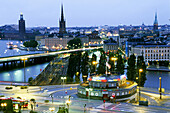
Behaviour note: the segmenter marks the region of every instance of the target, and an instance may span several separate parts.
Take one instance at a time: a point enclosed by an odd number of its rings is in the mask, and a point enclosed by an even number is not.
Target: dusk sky
[[[11,24],[18,24],[18,22],[19,16],[21,12],[24,14],[24,18],[26,21],[26,26],[29,27],[41,26],[52,27],[58,27],[59,23],[61,3],[63,3],[64,7],[64,12],[67,26],[79,26],[77,27],[86,26],[91,26],[110,25],[110,26],[122,24],[125,25],[140,25],[144,22],[145,25],[152,25],[154,21],[155,12],[157,11],[158,15],[158,23],[161,24],[170,24],[170,0],[0,0],[0,5],[1,3],[0,10],[0,25]]]

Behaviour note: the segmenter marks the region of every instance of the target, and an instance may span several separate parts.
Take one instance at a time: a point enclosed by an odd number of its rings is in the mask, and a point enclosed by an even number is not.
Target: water
[[[13,42],[13,45],[17,45],[19,48],[21,43],[22,44],[24,42],[20,41],[15,41],[11,40],[13,41],[9,40],[0,40],[0,47],[1,45],[0,52],[0,57],[14,56],[19,55],[30,54],[39,53],[43,53],[43,51],[26,51],[20,50],[16,48],[12,49],[7,49],[7,43],[12,42]]]
[[[22,69],[8,70],[10,71],[0,72],[0,81],[10,81],[19,82],[23,82],[24,80],[24,68],[20,68]],[[28,67],[25,67],[25,71],[26,79],[27,82],[30,77],[36,78],[37,74],[38,76],[40,72],[41,74],[41,71],[49,64],[47,63],[43,63],[45,64],[40,64]]]
[[[170,90],[170,84],[169,86],[170,78],[170,72],[166,72],[152,71],[147,71],[146,76],[147,74],[147,79],[144,86],[147,87],[158,88],[159,86],[159,77],[162,77],[162,87],[166,89],[164,90]],[[11,81],[20,82],[24,81],[24,68],[22,68],[20,69],[12,70],[4,72],[0,72],[0,81]],[[26,79],[28,82],[28,78],[31,77],[36,78],[36,77],[40,72],[41,74],[40,69],[44,70],[43,69],[49,64],[47,63],[42,63],[44,64],[40,64],[28,67],[25,68],[26,75]],[[35,52],[22,51],[18,50],[19,52],[18,52],[15,50],[8,50],[6,48],[6,43],[9,41],[4,41],[0,40],[0,44],[2,49],[0,49],[0,53],[1,55],[0,57],[12,55],[18,55],[19,53],[20,52],[20,54],[29,53],[33,53]],[[100,55],[101,54],[97,54],[98,58]],[[8,52],[4,53],[5,51],[6,49],[7,51]],[[17,42],[16,40],[15,43]]]
[[[20,47],[20,44],[24,43],[22,41],[6,40],[0,40],[0,47],[1,45],[0,52],[0,57],[16,56],[17,55],[31,54],[38,53],[43,53],[43,51],[26,51],[20,50],[17,48],[11,49],[7,49],[7,43],[12,42],[14,46],[15,45],[18,45],[16,46]],[[24,68],[20,68],[22,69],[17,69],[4,72],[0,72],[0,81],[11,81],[20,82],[24,81]],[[28,78],[31,77],[35,78],[40,72],[40,69],[44,70],[43,69],[46,67],[48,63],[43,63],[45,64],[35,65],[30,67],[26,67],[25,69],[26,79],[28,82]],[[2,65],[1,63],[0,65]]]

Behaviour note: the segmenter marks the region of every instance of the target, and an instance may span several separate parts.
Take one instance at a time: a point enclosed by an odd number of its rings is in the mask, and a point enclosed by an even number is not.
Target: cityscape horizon
[[[42,1],[41,5],[37,5],[38,1],[34,3],[33,1],[27,2],[28,1],[22,2],[24,1],[17,0],[16,2],[12,2],[10,3],[3,1],[2,4],[4,4],[0,9],[0,13],[5,16],[0,16],[0,25],[11,24],[15,24],[19,16],[18,16],[22,11],[27,22],[27,27],[43,26],[52,27],[59,26],[58,24],[58,20],[59,20],[61,4],[64,4],[65,18],[67,21],[66,25],[69,27],[78,26],[76,27],[95,26],[105,26],[103,25],[116,26],[121,24],[124,25],[140,25],[143,23],[146,25],[152,25],[154,18],[155,13],[157,12],[158,16],[159,25],[163,25],[168,24],[170,23],[170,18],[168,14],[169,14],[170,9],[168,6],[169,1],[167,0],[163,2],[151,0],[145,4],[145,1],[134,2],[134,0],[130,0],[129,2],[121,1],[120,2],[107,0],[106,1],[96,2],[96,0],[93,0],[89,5],[89,1],[83,2],[77,2],[77,0],[72,1],[74,2],[64,1],[60,1],[58,2],[54,1],[48,2],[44,0]],[[11,6],[12,10],[7,7],[4,6],[8,5]],[[18,5],[18,8],[13,7]],[[47,5],[47,7],[43,6]],[[51,7],[48,6],[51,5]],[[5,14],[4,12],[5,9]]]

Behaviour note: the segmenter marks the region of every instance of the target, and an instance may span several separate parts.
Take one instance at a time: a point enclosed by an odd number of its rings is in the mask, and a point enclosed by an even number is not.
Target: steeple
[[[63,9],[63,5],[62,3],[61,10],[61,21],[64,21],[64,14]]]
[[[155,18],[153,28],[153,30],[158,30],[158,24],[157,15],[157,11],[155,14]]]
[[[63,7],[63,3],[61,6],[61,20],[59,22],[59,32],[61,36],[65,33],[66,33],[66,27],[65,23],[66,23],[64,19],[64,14]]]
[[[157,15],[157,11],[155,14],[155,19],[154,24],[158,24]]]

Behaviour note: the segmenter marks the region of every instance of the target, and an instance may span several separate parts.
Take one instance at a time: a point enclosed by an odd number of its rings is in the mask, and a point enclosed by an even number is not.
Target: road
[[[55,107],[55,112],[52,113],[57,113],[59,106],[64,104],[66,100],[68,100],[69,94],[71,97],[71,103],[69,107],[70,109],[69,108],[70,113],[84,113],[84,106],[86,103],[85,111],[86,109],[86,113],[104,113],[102,112],[108,113],[127,112],[132,113],[136,112],[137,113],[144,113],[142,112],[149,113],[166,113],[170,112],[170,108],[154,106],[150,106],[150,104],[148,107],[142,106],[134,105],[130,103],[122,103],[124,102],[118,103],[110,103],[109,101],[105,103],[105,107],[104,109],[104,104],[102,100],[94,100],[88,99],[78,98],[76,94],[77,90],[76,85],[72,84],[74,85],[64,85],[64,89],[62,85],[49,86],[45,86],[41,87],[41,91],[40,92],[40,87],[29,87],[28,93],[26,89],[20,89],[20,87],[14,87],[14,89],[10,91],[11,90],[7,91],[5,90],[5,86],[0,86],[0,92],[7,96],[11,96],[15,97],[19,96],[22,97],[26,97],[28,100],[32,98],[35,98],[38,105],[39,106],[34,109],[40,113],[45,113],[49,112],[49,108],[51,107]],[[145,95],[142,91],[142,96],[149,99],[150,102],[156,102],[155,99],[151,98],[152,97]],[[52,94],[53,96],[53,104],[52,102],[52,98],[48,95]],[[23,110],[23,113],[28,113],[28,110]],[[45,103],[44,100],[49,100],[49,103]],[[72,87],[72,90],[70,90],[70,87]],[[67,93],[64,92],[67,90]],[[30,106],[29,109],[30,111]]]

